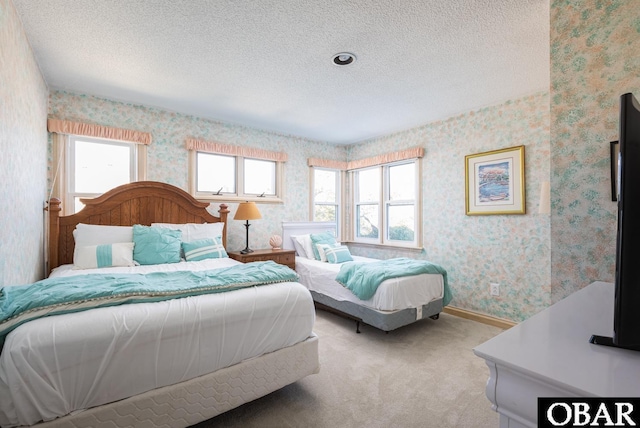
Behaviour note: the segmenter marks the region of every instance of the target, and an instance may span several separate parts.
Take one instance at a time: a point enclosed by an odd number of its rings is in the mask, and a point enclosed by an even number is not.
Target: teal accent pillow
[[[314,258],[317,260],[321,260],[320,254],[319,254],[317,246],[319,244],[324,244],[333,245],[337,243],[334,236],[329,232],[326,232],[318,234],[309,234],[312,242],[312,247],[314,254]]]
[[[317,244],[316,247],[318,251],[321,263],[322,262],[327,262],[326,254],[325,253],[327,249],[340,246],[340,244],[336,243],[332,244]]]
[[[197,261],[207,259],[224,258],[228,257],[220,237],[217,237],[213,239],[203,239],[190,242],[183,242],[182,247],[186,261]]]
[[[328,263],[336,264],[343,263],[349,261],[353,261],[353,259],[348,248],[345,246],[339,246],[335,247],[331,247],[325,251],[325,255]]]
[[[182,231],[178,230],[172,230],[160,227],[153,227],[138,225],[133,225],[133,231],[134,249],[133,256],[134,260],[141,265],[148,265],[180,262],[181,240]]]

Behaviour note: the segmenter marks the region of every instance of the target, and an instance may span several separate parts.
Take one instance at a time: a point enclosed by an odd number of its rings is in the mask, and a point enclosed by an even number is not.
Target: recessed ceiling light
[[[333,62],[334,64],[339,66],[343,66],[351,64],[356,61],[356,57],[354,54],[346,52],[342,52],[333,56]]]

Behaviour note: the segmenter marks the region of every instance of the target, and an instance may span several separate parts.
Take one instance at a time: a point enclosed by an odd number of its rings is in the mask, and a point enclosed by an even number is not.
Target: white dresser
[[[573,397],[586,396],[609,397],[640,397],[640,352],[589,344],[589,339],[592,334],[611,336],[613,329],[613,313],[614,287],[611,283],[595,282],[512,328],[475,348],[474,353],[485,360],[490,372],[486,388],[486,394],[494,409],[500,414],[500,428],[537,427],[537,397]]]

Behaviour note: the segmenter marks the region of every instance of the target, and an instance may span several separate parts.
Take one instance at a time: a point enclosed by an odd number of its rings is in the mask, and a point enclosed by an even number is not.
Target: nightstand
[[[273,249],[262,249],[258,250],[254,250],[252,253],[243,254],[238,251],[227,252],[230,258],[245,263],[260,261],[266,261],[271,260],[275,262],[289,267],[295,270],[295,250]]]

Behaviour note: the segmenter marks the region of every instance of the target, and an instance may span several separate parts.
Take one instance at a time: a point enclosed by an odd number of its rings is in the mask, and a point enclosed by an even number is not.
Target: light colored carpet
[[[386,334],[370,326],[361,326],[362,334],[356,334],[354,322],[324,311],[318,311],[314,330],[319,337],[321,373],[312,375],[273,393],[197,425],[198,428],[221,427],[326,427],[334,428],[363,427],[371,428],[402,427],[475,427],[498,427],[499,419],[485,395],[485,387],[489,372],[483,360],[473,354],[472,348],[500,333],[501,329],[443,313],[438,320],[424,320]]]

